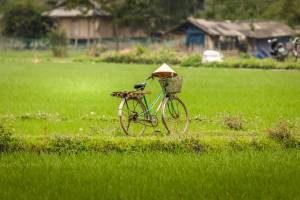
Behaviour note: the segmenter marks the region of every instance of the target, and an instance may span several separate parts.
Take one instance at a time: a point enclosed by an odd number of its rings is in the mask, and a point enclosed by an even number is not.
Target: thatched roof
[[[274,21],[257,21],[253,22],[247,21],[235,21],[237,22],[229,21],[214,21],[202,19],[198,19],[191,17],[186,22],[176,27],[168,32],[173,32],[179,29],[188,24],[191,24],[207,33],[208,34],[214,36],[233,36],[231,37],[239,36],[259,39],[277,37],[291,36],[295,33],[292,28],[287,25],[286,24]]]
[[[82,17],[101,16],[109,16],[109,13],[101,9],[101,5],[97,2],[92,0],[89,0],[89,2],[91,6],[89,7],[78,6],[75,8],[70,9],[65,6],[66,0],[63,0],[58,2],[55,8],[49,11],[44,12],[43,15],[46,16],[55,18],[64,17],[76,17],[80,16]]]

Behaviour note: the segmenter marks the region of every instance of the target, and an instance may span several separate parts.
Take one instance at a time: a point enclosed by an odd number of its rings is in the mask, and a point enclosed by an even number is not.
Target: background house
[[[54,9],[48,11],[43,13],[44,16],[47,16],[55,20],[57,26],[65,31],[68,39],[75,45],[82,44],[89,44],[96,41],[103,40],[110,40],[117,36],[120,38],[126,38],[137,39],[147,37],[143,30],[134,30],[130,28],[123,27],[118,29],[114,27],[112,22],[112,18],[109,13],[101,9],[101,5],[95,1],[89,0],[90,5],[88,8],[86,7],[79,6],[75,8],[69,9],[65,6],[66,1],[61,1],[56,5]]]
[[[300,36],[300,25],[296,26],[295,27],[296,35],[299,36]]]
[[[243,21],[239,22],[225,21],[212,21],[201,19],[191,18],[167,32],[169,38],[177,41],[180,43],[184,43],[188,48],[197,49],[203,49],[230,50],[236,50],[246,52],[258,52],[268,57],[269,47],[268,40],[272,38],[278,38],[282,43],[287,43],[294,34],[294,31],[288,26],[282,23],[273,21],[259,21],[255,22]]]

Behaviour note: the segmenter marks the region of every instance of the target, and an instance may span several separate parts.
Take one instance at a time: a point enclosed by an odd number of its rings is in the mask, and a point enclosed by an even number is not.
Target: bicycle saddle
[[[138,83],[140,84],[135,84],[134,87],[135,89],[140,90],[144,90],[144,89],[146,85],[146,83]]]

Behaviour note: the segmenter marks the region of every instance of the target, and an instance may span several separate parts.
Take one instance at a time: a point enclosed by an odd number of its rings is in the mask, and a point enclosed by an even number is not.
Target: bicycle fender
[[[121,117],[122,115],[122,109],[125,102],[125,100],[123,99],[120,104],[118,108],[118,116]]]

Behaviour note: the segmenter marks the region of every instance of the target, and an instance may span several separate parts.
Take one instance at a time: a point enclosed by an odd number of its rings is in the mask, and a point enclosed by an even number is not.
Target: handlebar
[[[150,76],[145,80],[149,80],[152,79],[153,81],[154,78],[152,74],[151,76]]]

